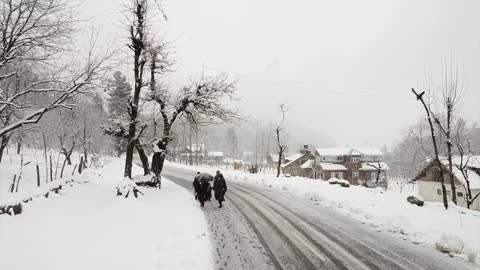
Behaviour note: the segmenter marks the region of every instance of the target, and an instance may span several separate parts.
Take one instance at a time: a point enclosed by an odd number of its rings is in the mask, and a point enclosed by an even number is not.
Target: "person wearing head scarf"
[[[198,194],[200,187],[200,183],[198,177],[199,179],[200,173],[201,172],[197,172],[196,176],[194,178],[193,184],[194,190],[195,200],[198,200]]]
[[[214,177],[213,189],[215,193],[215,198],[219,203],[219,208],[222,208],[222,202],[225,201],[224,197],[227,190],[227,187],[226,182],[223,176],[223,174],[221,174],[219,170],[217,170],[215,178]]]

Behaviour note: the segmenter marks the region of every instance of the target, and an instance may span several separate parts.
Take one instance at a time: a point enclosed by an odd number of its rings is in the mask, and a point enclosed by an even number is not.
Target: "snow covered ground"
[[[0,269],[193,269],[198,270],[213,268],[212,250],[207,224],[202,211],[189,193],[184,189],[164,178],[161,190],[155,189],[140,188],[145,195],[137,199],[116,197],[115,188],[118,182],[122,180],[124,159],[107,158],[103,168],[86,170],[81,176],[77,176],[72,184],[63,188],[60,194],[51,194],[48,199],[41,196],[26,204],[22,214],[14,216],[0,215]],[[140,169],[134,165],[134,173],[141,173]]]
[[[401,193],[397,190],[384,191],[355,186],[346,188],[330,184],[326,181],[322,181],[297,177],[283,177],[277,178],[272,175],[260,174],[250,174],[245,172],[222,168],[222,172],[227,180],[261,185],[280,190],[315,202],[321,206],[331,208],[357,219],[363,223],[374,227],[379,231],[387,231],[398,234],[401,238],[417,244],[421,244],[443,250],[448,250],[452,256],[460,256],[480,265],[480,213],[452,205],[449,210],[445,210],[441,204],[426,202],[422,208],[407,202],[406,197],[412,193],[408,192]],[[168,166],[213,173],[217,170],[213,167],[202,167],[179,164],[168,162]],[[411,188],[403,190],[415,192]]]

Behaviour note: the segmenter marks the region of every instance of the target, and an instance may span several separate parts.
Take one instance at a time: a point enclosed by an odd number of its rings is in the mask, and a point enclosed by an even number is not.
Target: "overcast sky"
[[[270,0],[165,0],[164,4],[168,21],[157,27],[158,35],[174,41],[177,70],[170,80],[172,84],[181,85],[185,80],[202,72],[227,72],[239,80],[240,109],[250,116],[263,119],[276,119],[278,103],[286,102],[289,108],[287,120],[319,131],[333,137],[338,145],[391,145],[399,139],[400,131],[423,116],[423,111],[410,92],[411,87],[421,89],[425,78],[431,76],[439,82],[443,63],[451,61],[459,66],[465,86],[463,107],[464,117],[480,124],[480,1],[420,1],[352,0],[344,1],[300,0],[292,1]],[[115,0],[86,0],[82,8],[82,15],[101,28],[105,37],[117,38],[117,43],[123,34],[119,22],[118,7]]]

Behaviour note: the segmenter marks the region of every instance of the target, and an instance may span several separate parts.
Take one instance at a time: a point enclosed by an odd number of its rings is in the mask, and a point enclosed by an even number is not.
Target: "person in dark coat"
[[[195,200],[198,200],[198,192],[200,188],[200,183],[198,177],[199,179],[200,172],[197,172],[196,176],[194,178],[193,184],[194,190]]]
[[[209,185],[210,185],[208,181],[200,181],[200,186],[199,190],[197,194],[198,194],[198,200],[200,201],[200,205],[203,209],[204,205],[205,200],[206,202],[208,190]]]
[[[211,201],[212,193],[212,187],[209,182],[207,190],[206,199],[207,201]]]
[[[224,197],[227,190],[227,187],[226,182],[223,176],[220,172],[221,171],[217,171],[214,180],[213,188],[215,192],[215,198],[219,203],[219,208],[222,208],[222,202],[225,201]]]

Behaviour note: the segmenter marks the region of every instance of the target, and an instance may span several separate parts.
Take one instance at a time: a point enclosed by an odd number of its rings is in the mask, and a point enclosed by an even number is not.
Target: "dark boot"
[[[222,201],[219,201],[219,208],[222,208]]]

